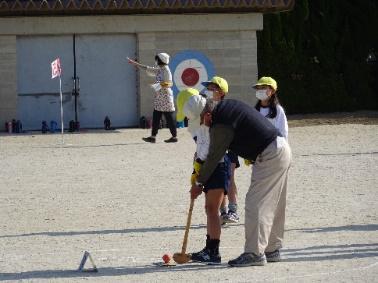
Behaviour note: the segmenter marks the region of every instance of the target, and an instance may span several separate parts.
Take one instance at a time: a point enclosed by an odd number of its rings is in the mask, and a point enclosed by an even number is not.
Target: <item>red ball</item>
[[[164,254],[162,257],[162,258],[164,262],[165,263],[169,263],[171,259],[170,255],[168,254]]]

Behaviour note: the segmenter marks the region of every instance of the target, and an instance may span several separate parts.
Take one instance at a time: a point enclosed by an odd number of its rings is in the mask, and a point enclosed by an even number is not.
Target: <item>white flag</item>
[[[51,65],[52,79],[54,79],[56,77],[61,76],[61,71],[60,58],[58,58],[52,62]]]

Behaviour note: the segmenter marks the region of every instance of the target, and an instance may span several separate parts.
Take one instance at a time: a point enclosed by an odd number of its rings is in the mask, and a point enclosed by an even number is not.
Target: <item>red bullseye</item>
[[[191,87],[196,85],[198,83],[199,79],[199,74],[197,70],[193,68],[186,68],[183,72],[181,76],[181,78],[184,84]]]

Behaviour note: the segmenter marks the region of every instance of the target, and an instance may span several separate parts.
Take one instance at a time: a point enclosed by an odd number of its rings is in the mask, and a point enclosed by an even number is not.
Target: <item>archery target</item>
[[[203,54],[197,51],[192,51],[188,50],[179,53],[175,55],[172,59],[170,66],[173,73],[173,91],[175,96],[180,91],[187,88],[194,88],[200,91],[204,88],[201,83],[210,80],[215,74],[214,70],[213,65],[209,59]]]
[[[208,75],[205,67],[202,63],[195,59],[189,59],[183,61],[179,63],[174,72],[173,77],[175,83],[179,91],[189,87],[194,88],[199,90],[201,87],[201,82],[208,80]]]

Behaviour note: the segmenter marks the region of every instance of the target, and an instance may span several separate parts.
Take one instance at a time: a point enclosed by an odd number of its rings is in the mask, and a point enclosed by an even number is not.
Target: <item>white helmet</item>
[[[165,64],[169,64],[169,62],[170,56],[166,53],[158,53],[156,56]]]
[[[203,97],[199,95],[194,95],[189,98],[189,99],[184,106],[183,112],[188,119],[188,130],[194,138],[197,134],[197,131],[200,127],[200,115],[203,110],[205,107],[206,103],[206,99]]]

